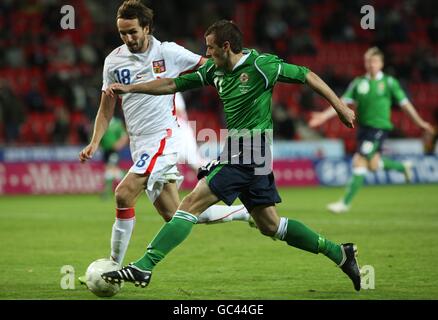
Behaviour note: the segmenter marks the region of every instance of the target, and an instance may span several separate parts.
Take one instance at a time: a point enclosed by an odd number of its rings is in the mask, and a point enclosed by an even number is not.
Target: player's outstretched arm
[[[408,101],[408,102],[402,105],[401,107],[410,117],[415,123],[418,126],[427,132],[433,135],[435,134],[435,130],[433,126],[429,123],[423,120],[419,114],[417,112],[413,105]]]
[[[314,73],[310,71],[306,76],[306,83],[316,92],[326,99],[331,105],[334,109],[338,115],[340,119],[347,127],[352,128],[354,127],[355,113],[342,102],[333,91],[319,76]],[[319,121],[314,121],[314,125],[318,124],[318,125],[323,123],[320,121],[324,119],[319,119]],[[330,111],[327,111],[327,114],[323,115],[330,117],[332,116]],[[327,117],[324,121],[328,119]]]
[[[111,84],[108,89],[106,89],[105,93],[112,97],[116,94],[135,93],[140,93],[152,95],[164,95],[176,93],[177,89],[173,78],[164,78],[162,79],[155,80],[148,82],[135,84],[125,85],[118,83]]]
[[[321,112],[312,112],[311,115],[310,119],[308,123],[309,127],[314,128],[318,127],[337,114],[334,108],[330,106],[328,108]]]
[[[116,97],[111,97],[102,92],[100,104],[96,117],[94,125],[93,134],[92,138],[90,142],[79,154],[79,158],[81,162],[84,162],[92,158],[92,157],[98,148],[101,140],[103,136],[107,129],[109,122],[110,122],[114,112],[116,101]]]

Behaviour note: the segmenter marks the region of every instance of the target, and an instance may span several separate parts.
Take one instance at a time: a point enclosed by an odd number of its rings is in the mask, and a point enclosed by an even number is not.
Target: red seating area
[[[53,127],[55,120],[55,115],[52,113],[46,113],[42,114],[38,113],[32,113],[28,115],[26,122],[20,127],[21,141],[32,144],[46,144],[52,142],[51,135]]]
[[[196,129],[195,127],[197,134],[200,130],[205,129],[211,129],[216,133],[217,137],[219,137],[221,126],[219,121],[217,121],[218,117],[216,113],[209,111],[208,112],[202,111],[197,111],[193,110],[188,112],[188,117],[190,121],[195,121],[196,123]]]
[[[75,73],[89,76],[96,72],[95,68],[83,62],[73,65],[51,60],[56,48],[31,41],[24,48],[24,55],[28,56],[37,51],[48,57],[49,62],[46,68],[32,66],[15,68],[9,67],[0,68],[0,79],[5,79],[16,95],[23,98],[34,87],[43,96],[44,112],[28,112],[25,120],[20,129],[20,136],[16,143],[25,144],[46,144],[53,143],[53,130],[57,117],[57,110],[67,108],[69,113],[69,132],[68,143],[80,143],[77,127],[91,127],[93,122],[81,111],[68,106],[71,102],[56,94],[51,94],[47,84],[47,75],[55,73]],[[316,54],[299,54],[289,53],[285,58],[288,62],[306,66],[322,76],[329,68],[332,75],[351,79],[363,73],[363,52],[375,42],[373,31],[362,30],[358,24],[354,26],[354,31],[361,41],[353,42],[337,42],[324,40],[323,33],[324,25],[339,6],[339,2],[332,0],[324,0],[309,6],[309,26],[295,30],[290,27],[287,33],[288,38],[278,40],[275,46],[284,47],[289,39],[302,33],[307,33],[312,40]],[[392,59],[386,63],[396,66],[400,63],[409,63],[412,55],[419,45],[431,48],[438,55],[438,45],[431,43],[427,35],[427,29],[431,21],[425,18],[418,17],[409,21],[408,42],[389,43],[386,49]],[[417,110],[424,119],[433,123],[438,111],[438,83],[425,83],[419,76],[415,79],[407,79],[405,89]],[[52,31],[58,42],[67,39],[77,48],[85,43],[89,34],[94,32],[93,20],[84,0],[77,0],[74,5],[80,26],[77,30]],[[237,2],[235,13],[235,18],[244,33],[246,46],[257,46],[255,30],[257,23],[257,13],[264,3],[262,0]],[[14,12],[11,19],[15,22],[11,31],[11,38],[24,36],[28,31],[34,37],[44,32],[42,13],[37,10],[23,10]],[[300,106],[300,98],[303,92],[303,86],[279,84],[274,90],[273,101],[285,105],[298,117],[307,120],[311,111]],[[209,127],[219,133],[222,121],[221,110],[218,106],[216,111],[193,110],[188,106],[189,119],[197,121],[197,130]],[[331,138],[341,138],[345,140],[348,152],[354,150],[355,136],[336,119],[332,119],[318,130],[322,135]],[[393,113],[393,122],[404,137],[419,137],[423,132],[396,106]],[[314,110],[321,110],[327,107],[327,103],[316,95]],[[4,143],[4,124],[0,124],[0,143]],[[212,99],[210,94],[204,94],[200,99],[202,104],[209,104],[204,99]],[[386,0],[375,5],[382,8],[394,3]],[[6,17],[0,17],[0,27],[4,28]],[[1,45],[8,45],[10,39],[0,39]],[[194,33],[204,34],[202,30],[196,29]]]
[[[43,72],[41,69],[33,67],[31,68],[6,68],[0,69],[0,79],[5,79],[11,87],[14,92],[19,95],[24,94],[30,91],[32,81],[36,83],[40,92],[45,93],[46,91],[46,87],[44,79],[42,74]]]
[[[38,5],[37,1],[29,1],[28,6],[23,8],[17,8],[10,16],[0,15],[0,26],[5,27],[7,18],[11,23],[11,36],[1,40],[1,47],[14,46],[16,40],[26,44],[20,48],[27,62],[35,52],[41,53],[49,62],[43,66],[32,65],[12,68],[7,66],[0,68],[0,80],[4,80],[12,91],[24,103],[25,120],[19,128],[20,137],[12,143],[19,144],[48,144],[53,143],[53,130],[55,125],[57,110],[65,108],[70,115],[70,131],[67,143],[79,143],[76,127],[78,122],[84,123],[86,121],[88,126],[90,121],[80,112],[71,111],[69,106],[70,102],[59,96],[50,94],[47,85],[47,76],[54,73],[68,72],[86,75],[92,72],[91,67],[83,63],[73,65],[52,59],[56,53],[52,44],[65,40],[76,46],[81,46],[93,28],[93,22],[85,2],[81,0],[74,1],[75,16],[81,19],[75,23],[81,27],[74,30],[50,30],[51,44],[34,40],[47,33],[44,18],[44,6]],[[33,90],[36,90],[42,98],[43,109],[37,112],[30,109],[26,102],[26,95]],[[5,142],[4,129],[5,125],[1,124],[0,129],[0,144]],[[34,39],[25,43],[23,39],[30,39]]]
[[[307,66],[316,73],[321,74],[328,68],[337,76],[345,76],[351,79],[364,73],[363,60],[363,54],[374,42],[374,35],[372,31],[362,29],[356,25],[355,32],[361,38],[361,43],[335,42],[328,42],[323,40],[321,34],[323,24],[340,3],[331,0],[327,0],[312,6],[311,28],[298,32],[308,32],[311,36],[317,51],[317,55],[297,55],[291,54],[287,59],[290,63]],[[387,49],[394,61],[387,62],[396,65],[403,62],[410,62],[411,56],[419,45],[427,46],[438,53],[438,46],[431,43],[427,36],[427,30],[430,20],[419,17],[411,21],[409,28],[409,41],[402,43],[389,43]],[[418,112],[425,120],[437,125],[433,115],[438,112],[438,83],[429,83],[423,82],[415,83],[411,82],[408,86],[404,88]],[[293,86],[280,84],[275,87],[273,98],[274,102],[286,105],[302,118],[307,120],[311,113],[303,109],[299,102],[299,98],[303,89],[299,86]],[[355,135],[338,120],[335,117],[318,129],[323,136],[330,138],[339,138],[344,139],[347,151],[352,153],[355,149]],[[415,125],[408,115],[395,106],[393,110],[392,118],[395,126],[404,137],[421,137],[423,131]],[[324,100],[317,98],[315,102],[315,110],[323,110],[328,105]],[[246,15],[245,25],[254,25],[254,15]],[[384,7],[394,3],[390,1],[379,2],[379,7]],[[252,30],[248,27],[249,37],[253,39]],[[255,3],[241,5],[253,8]],[[290,30],[289,34],[293,37],[294,31]]]

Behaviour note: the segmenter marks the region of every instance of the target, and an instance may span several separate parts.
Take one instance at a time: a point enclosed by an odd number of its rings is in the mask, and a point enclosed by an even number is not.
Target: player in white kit
[[[144,190],[160,215],[167,221],[171,219],[180,202],[178,188],[183,178],[176,167],[179,147],[179,131],[174,100],[174,95],[154,96],[139,94],[124,94],[122,98],[122,107],[130,140],[130,148],[133,165],[115,190],[116,206],[116,219],[112,229],[111,242],[111,259],[122,265],[135,223],[135,212],[134,207],[139,196]],[[152,11],[137,0],[124,1],[117,12],[117,27],[124,44],[111,52],[105,59],[103,74],[103,84],[100,104],[95,121],[93,135],[90,143],[79,154],[80,161],[84,162],[91,158],[98,148],[101,139],[113,115],[117,97],[107,96],[104,92],[109,85],[116,82],[126,84],[151,81],[163,77],[175,77],[184,72],[195,69],[207,60],[172,42],[160,42],[151,35],[153,16]],[[245,207],[241,206],[214,206],[202,213],[200,221],[204,223],[237,220],[248,221],[250,217]]]

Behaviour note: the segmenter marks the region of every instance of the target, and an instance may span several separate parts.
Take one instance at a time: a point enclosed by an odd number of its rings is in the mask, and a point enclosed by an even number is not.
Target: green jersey
[[[248,130],[252,133],[255,129],[261,132],[273,128],[271,109],[271,102],[273,87],[277,81],[293,83],[305,83],[306,75],[309,71],[307,68],[286,63],[277,56],[269,54],[260,54],[254,50],[243,49],[243,58],[234,66],[232,72],[216,67],[212,59],[208,60],[198,71],[175,78],[177,91],[183,91],[209,85],[215,86],[223,103],[227,127],[228,130]]]
[[[116,142],[125,134],[125,130],[123,125],[122,120],[113,117],[111,120],[105,133],[101,140],[100,144],[103,150],[108,151],[114,150],[113,149],[113,147]]]
[[[391,106],[394,99],[400,105],[404,104],[408,101],[405,93],[396,79],[381,72],[373,79],[366,75],[355,78],[350,84],[342,98],[347,103],[355,103],[357,107],[358,123],[362,126],[367,126],[379,129],[384,129],[389,130],[393,128],[391,120]]]

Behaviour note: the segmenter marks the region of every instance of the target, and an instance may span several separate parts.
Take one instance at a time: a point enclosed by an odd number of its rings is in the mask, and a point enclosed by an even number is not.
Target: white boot
[[[350,208],[350,206],[345,204],[341,199],[340,201],[328,204],[327,207],[328,210],[333,213],[338,214],[348,212]]]
[[[411,183],[413,179],[413,163],[410,161],[405,161],[403,162],[404,170],[404,174],[406,181],[406,183]]]

